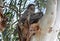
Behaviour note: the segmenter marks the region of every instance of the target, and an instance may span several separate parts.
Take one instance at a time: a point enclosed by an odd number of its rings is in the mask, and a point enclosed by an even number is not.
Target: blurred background
[[[8,19],[6,28],[5,29],[2,33],[0,31],[0,41],[18,41],[19,39],[17,31],[18,31],[16,27],[18,26],[16,24],[18,23],[19,17],[26,9],[26,7],[30,4],[35,4],[35,12],[39,12],[37,11],[43,12],[44,15],[46,11],[46,8],[47,0],[3,0],[4,2],[3,6],[4,6],[3,10],[3,14],[6,16],[7,16]],[[58,37],[59,41],[60,41],[60,32],[57,37]]]

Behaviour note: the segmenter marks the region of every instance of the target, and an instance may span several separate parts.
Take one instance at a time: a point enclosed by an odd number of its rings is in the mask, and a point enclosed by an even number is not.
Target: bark
[[[0,32],[1,30],[1,21],[2,19],[0,15]],[[0,13],[1,14],[2,14],[2,8],[0,7],[0,12]],[[0,0],[0,4],[1,7],[2,6],[2,0]]]
[[[3,7],[2,9],[3,5],[3,0],[0,0],[0,32],[3,31],[4,31],[6,21],[5,20],[5,16],[3,14]]]
[[[41,34],[38,34],[34,36],[31,38],[31,41],[56,41],[57,35],[59,31],[59,25],[60,25],[60,22],[59,22],[60,21],[59,17],[60,17],[60,14],[59,14],[60,12],[59,11],[60,11],[59,5],[58,5],[58,10],[57,10],[57,0],[48,0],[48,2],[47,2],[47,7],[46,8],[47,8],[46,13],[43,17],[39,22],[40,25],[39,25],[41,29]],[[58,4],[59,4],[59,1],[58,1]],[[58,11],[58,12],[57,12]]]

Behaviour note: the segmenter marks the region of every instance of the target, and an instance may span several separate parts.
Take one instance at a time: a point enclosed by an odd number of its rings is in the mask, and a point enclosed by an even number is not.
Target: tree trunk
[[[3,0],[0,0],[0,32],[4,30],[5,27],[2,25],[5,25],[4,22],[2,24],[2,20],[4,20],[5,19],[3,13],[3,8],[2,10],[3,6]]]
[[[40,25],[39,25],[41,29],[41,34],[36,35],[31,38],[31,41],[56,41],[58,32],[59,32],[59,29],[60,25],[59,27],[60,23],[60,8],[59,7],[60,7],[59,3],[60,5],[60,0],[58,0],[58,1],[57,3],[57,0],[48,0],[47,3],[47,8],[46,13],[43,17],[39,22]],[[57,5],[58,6],[58,10],[57,7]],[[58,5],[56,4],[58,3]]]
[[[3,5],[2,2],[2,0],[0,0],[0,13],[1,14],[2,14],[2,10],[1,6]],[[0,32],[1,30],[1,22],[2,20],[1,15],[0,15]]]

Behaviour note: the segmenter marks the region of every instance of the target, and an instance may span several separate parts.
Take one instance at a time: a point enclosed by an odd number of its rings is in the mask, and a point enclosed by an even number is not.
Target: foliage
[[[8,2],[4,0],[4,15],[7,16],[8,19],[6,28],[3,33],[3,40],[6,41],[18,41],[19,39],[17,31],[16,27],[17,29],[17,25],[16,25],[18,22],[19,16],[20,18],[21,12],[23,12],[26,8],[26,4],[28,0],[21,0],[15,1],[17,0],[11,0]],[[45,8],[46,2],[45,0],[35,0],[34,2],[36,5],[37,7],[38,5],[38,9],[41,10],[43,6],[43,8]]]
[[[42,8],[46,8],[47,0],[35,0],[36,5],[37,5],[39,10],[41,11]]]

